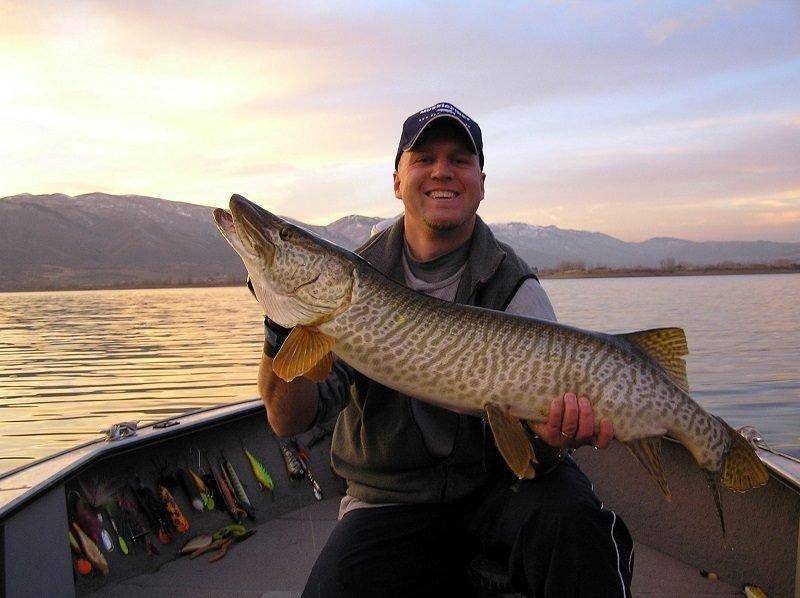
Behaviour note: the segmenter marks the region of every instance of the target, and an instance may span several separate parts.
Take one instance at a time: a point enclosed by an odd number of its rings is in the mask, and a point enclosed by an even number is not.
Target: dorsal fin
[[[685,392],[689,393],[689,385],[686,370],[686,365],[683,356],[688,354],[688,347],[683,329],[675,327],[638,331],[616,335],[629,341],[641,349],[660,365],[673,383]]]

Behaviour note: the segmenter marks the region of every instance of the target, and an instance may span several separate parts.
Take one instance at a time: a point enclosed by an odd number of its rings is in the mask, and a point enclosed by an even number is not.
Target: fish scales
[[[274,371],[287,382],[297,376],[324,377],[331,351],[363,374],[388,387],[457,412],[486,416],[502,454],[517,475],[529,475],[519,434],[514,434],[516,420],[546,421],[551,401],[570,391],[591,400],[597,428],[604,417],[613,422],[615,439],[624,442],[669,498],[660,458],[659,438],[667,433],[682,443],[708,475],[718,475],[726,487],[739,492],[765,484],[769,476],[751,446],[722,420],[706,412],[689,396],[683,357],[688,351],[682,329],[665,328],[612,335],[583,330],[553,322],[445,302],[416,292],[393,282],[357,256],[279,218],[237,195],[231,199],[231,213],[216,209],[214,217],[221,232],[243,260],[252,279],[254,291],[266,314],[280,325],[294,329],[272,363]],[[720,517],[722,511],[715,479],[709,478]]]
[[[362,373],[404,393],[464,413],[481,414],[487,401],[510,405],[512,415],[527,420],[544,421],[552,399],[568,388],[591,398],[598,421],[605,416],[615,421],[615,436],[622,441],[668,433],[687,441],[701,466],[718,466],[727,448],[722,424],[684,400],[684,393],[666,381],[656,365],[632,358],[629,348],[617,346],[611,336],[592,335],[563,325],[449,304],[387,283],[384,278],[361,270],[350,308],[319,327],[322,331],[337,339],[334,352]],[[692,416],[693,427],[689,434],[680,432],[678,424]],[[475,367],[482,359],[484,367]]]

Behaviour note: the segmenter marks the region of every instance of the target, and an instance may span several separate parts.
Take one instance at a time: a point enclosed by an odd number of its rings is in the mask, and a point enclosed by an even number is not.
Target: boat
[[[0,598],[93,596],[122,598],[140,596],[260,596],[283,598],[299,596],[316,557],[335,524],[344,484],[329,468],[331,421],[294,439],[279,439],[271,433],[260,398],[195,411],[139,428],[133,423],[110,428],[109,439],[99,439],[22,466],[0,476]],[[635,541],[634,596],[742,596],[745,587],[759,588],[769,597],[800,596],[800,460],[770,448],[752,429],[742,430],[770,471],[768,485],[744,494],[721,492],[728,533],[723,537],[706,479],[685,449],[675,442],[663,442],[663,461],[673,498],[670,503],[618,442],[602,452],[581,448],[573,455],[593,482],[597,496],[626,522]],[[232,463],[255,510],[255,519],[242,518],[242,525],[256,533],[231,543],[223,557],[211,563],[211,552],[193,559],[179,554],[181,547],[189,537],[211,534],[234,523],[225,510],[195,511],[183,490],[174,490],[174,499],[191,526],[184,534],[172,530],[168,544],[158,540],[156,531],[142,524],[138,532],[105,519],[103,525],[113,549],[104,552],[109,574],[94,570],[85,576],[75,571],[80,557],[68,541],[73,512],[70,506],[94,482],[138,478],[143,486],[153,489],[166,468],[182,467],[206,471],[223,457]],[[476,592],[483,596],[511,594],[502,564],[476,559],[473,569]],[[244,448],[263,463],[275,484],[271,492],[257,487]],[[286,450],[305,465],[291,477],[285,462]],[[118,543],[117,530],[125,538],[127,556]]]

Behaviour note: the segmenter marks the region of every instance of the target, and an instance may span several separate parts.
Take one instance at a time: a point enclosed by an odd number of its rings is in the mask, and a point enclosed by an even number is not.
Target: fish
[[[602,418],[612,420],[615,440],[622,442],[640,463],[668,500],[672,498],[661,462],[661,441],[666,434],[683,445],[706,474],[724,531],[719,485],[738,493],[764,485],[770,476],[752,446],[722,419],[704,410],[690,395],[684,356],[689,353],[684,331],[674,326],[616,334],[591,331],[560,323],[443,301],[414,291],[392,281],[359,256],[285,220],[241,196],[232,195],[228,210],[216,209],[212,215],[221,234],[242,259],[265,316],[291,331],[271,364],[276,375],[287,382],[301,375],[313,381],[323,381],[331,369],[334,354],[359,372],[385,386],[451,411],[485,417],[505,464],[520,478],[534,478],[535,456],[522,422],[546,422],[551,400],[570,391],[591,401],[597,429]]]

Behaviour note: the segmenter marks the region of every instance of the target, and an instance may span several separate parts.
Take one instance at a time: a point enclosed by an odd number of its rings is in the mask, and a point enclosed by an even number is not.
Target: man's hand
[[[541,423],[532,424],[533,429],[545,443],[556,448],[575,448],[586,445],[593,445],[598,448],[606,448],[614,436],[613,423],[606,418],[600,421],[598,435],[594,434],[595,420],[591,403],[586,397],[577,398],[574,393],[566,393],[563,398],[554,399],[551,404],[547,422]]]

